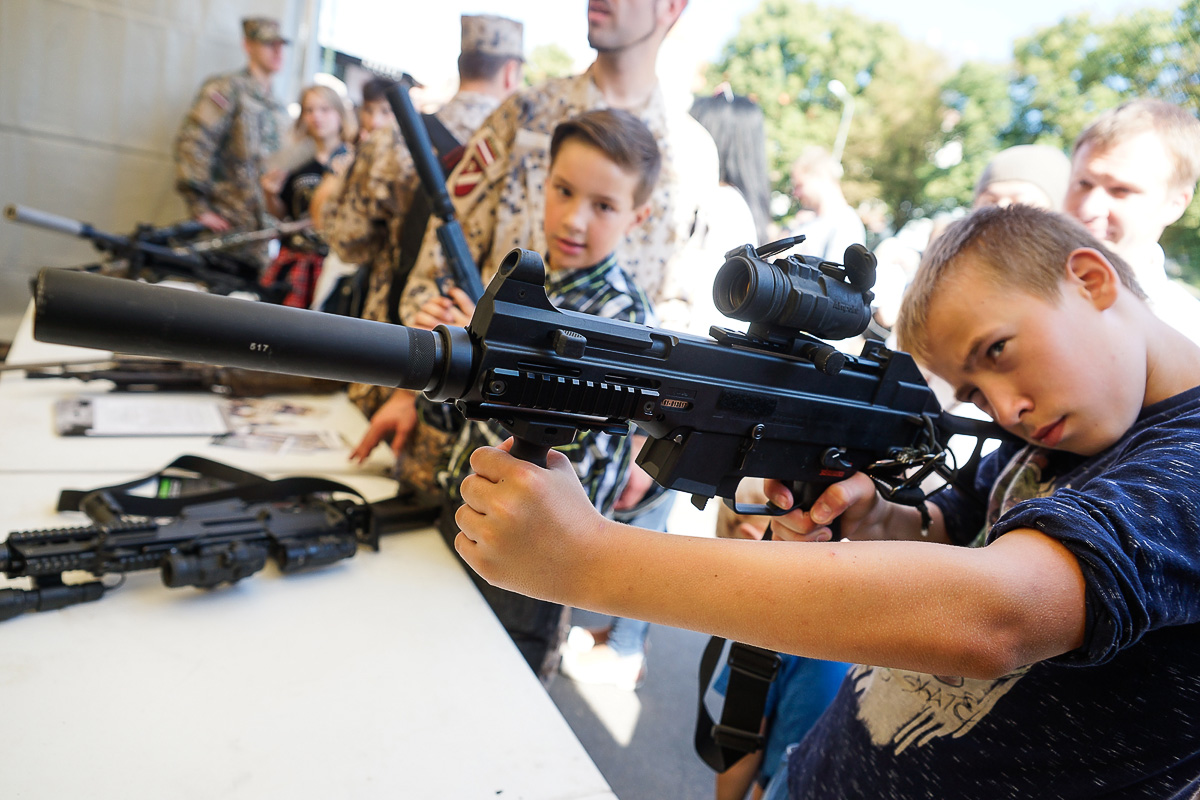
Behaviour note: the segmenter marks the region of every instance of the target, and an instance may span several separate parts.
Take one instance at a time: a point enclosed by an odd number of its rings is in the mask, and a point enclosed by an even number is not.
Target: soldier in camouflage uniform
[[[243,20],[244,42],[249,64],[243,71],[209,78],[201,88],[180,129],[175,143],[176,187],[185,200],[191,216],[214,231],[262,228],[269,222],[260,184],[266,157],[278,150],[288,123],[285,108],[271,93],[271,78],[282,66],[282,46],[288,42],[280,34],[279,23],[272,19],[250,18]]]
[[[322,234],[338,256],[348,263],[369,263],[371,267],[368,293],[364,305],[363,318],[384,322],[395,318],[395,310],[388,307],[393,275],[400,258],[401,230],[419,183],[411,157],[400,131],[393,126],[376,132],[362,145],[339,196],[323,208]],[[492,15],[463,15],[459,63],[460,83],[458,93],[434,115],[459,142],[465,142],[483,121],[520,83],[522,70],[523,27],[520,22]],[[349,396],[368,417],[374,415],[392,391],[382,387],[351,384]]]

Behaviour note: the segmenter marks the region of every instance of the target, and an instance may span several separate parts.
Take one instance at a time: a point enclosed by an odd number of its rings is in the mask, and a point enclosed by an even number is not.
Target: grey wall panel
[[[313,13],[314,0],[0,0],[0,205],[18,203],[77,218],[118,233],[129,233],[137,223],[165,224],[182,218],[185,208],[173,190],[172,144],[180,121],[205,77],[244,66],[240,18],[256,14],[276,16],[293,38],[302,18]],[[95,260],[96,253],[87,243],[0,220],[0,340],[10,339],[28,303],[28,281],[41,266],[70,266]],[[300,64],[291,55],[276,83],[277,95],[286,102],[300,84]]]

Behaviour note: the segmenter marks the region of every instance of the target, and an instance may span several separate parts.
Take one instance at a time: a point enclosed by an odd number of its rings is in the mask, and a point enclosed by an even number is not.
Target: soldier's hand
[[[214,212],[210,211],[205,211],[196,216],[196,220],[210,230],[216,233],[221,233],[229,231],[232,227],[230,223]]]
[[[413,392],[397,389],[371,418],[369,428],[361,441],[350,455],[350,459],[361,464],[385,437],[391,435],[391,450],[398,457],[405,442],[417,423],[416,402],[417,395]]]
[[[474,305],[467,294],[455,286],[449,290],[450,296],[433,296],[423,305],[414,317],[412,323],[413,327],[431,330],[440,325],[464,326],[468,324],[474,311]]]
[[[272,196],[280,195],[287,177],[286,171],[282,169],[274,169],[260,176],[260,184],[264,192]]]
[[[476,307],[466,292],[457,287],[451,287],[448,296],[453,302],[453,308],[449,311],[454,320],[451,324],[462,327],[467,325],[472,317]]]
[[[762,540],[772,517],[765,516],[737,514],[722,501],[718,507],[716,527],[716,537],[721,538]],[[743,480],[736,490],[735,499],[739,504],[765,504],[767,500],[762,479],[749,478]]]

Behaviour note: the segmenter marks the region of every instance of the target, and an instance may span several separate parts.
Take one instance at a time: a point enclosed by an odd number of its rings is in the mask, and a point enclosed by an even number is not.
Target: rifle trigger
[[[765,435],[765,425],[760,423],[756,425],[752,429],[748,438],[744,440],[739,449],[742,455],[742,460],[738,467],[739,470],[744,469],[750,452],[753,450],[757,442],[763,439]]]
[[[587,343],[586,337],[575,331],[564,329],[558,329],[552,335],[552,341],[555,352],[560,356],[566,358],[578,359],[583,357],[585,347]]]

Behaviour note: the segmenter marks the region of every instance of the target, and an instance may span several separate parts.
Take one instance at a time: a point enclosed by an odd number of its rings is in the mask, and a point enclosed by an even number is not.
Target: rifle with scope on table
[[[0,544],[0,572],[11,579],[29,579],[32,588],[0,588],[0,621],[30,611],[46,611],[100,599],[113,584],[104,582],[103,577],[157,569],[164,585],[174,588],[190,586],[208,589],[238,581],[263,569],[271,559],[284,574],[325,566],[354,556],[360,543],[377,551],[381,534],[429,526],[440,509],[420,502],[410,493],[371,503],[347,485],[319,477],[290,477],[273,480],[198,456],[184,455],[154,475],[121,484],[84,491],[64,490],[59,497],[58,511],[82,511],[91,519],[91,525],[11,532]],[[67,572],[90,572],[90,579],[68,582]]]
[[[131,236],[121,236],[100,230],[88,223],[17,204],[9,204],[3,209],[7,220],[89,240],[95,248],[117,260],[121,276],[156,282],[170,277],[200,283],[215,294],[228,294],[235,291],[250,292],[269,302],[280,302],[287,293],[285,285],[264,287],[259,284],[259,264],[254,259],[236,254],[237,249],[292,234],[303,233],[311,228],[311,220],[306,219],[256,231],[235,232],[197,239],[207,228],[194,220],[159,228],[140,224]]]
[[[859,356],[845,355],[823,341],[858,335],[868,323],[875,258],[859,245],[847,249],[845,266],[799,255],[767,261],[796,242],[787,240],[755,249],[748,244],[730,250],[713,286],[717,308],[725,315],[752,323],[745,334],[714,327],[706,338],[556,309],[546,297],[544,267],[538,254],[517,249],[506,255],[467,328],[441,326],[431,331],[157,287],[62,270],[42,270],[37,286],[34,337],[41,341],[103,348],[120,352],[395,387],[424,392],[433,401],[453,402],[468,419],[497,419],[516,439],[512,454],[543,465],[548,448],[569,443],[580,428],[627,433],[631,422],[649,437],[636,462],[662,486],[691,494],[697,506],[716,496],[731,499],[743,477],[789,480],[806,508],[827,485],[864,471],[890,500],[917,505],[926,499],[921,484],[933,472],[953,481],[954,471],[946,462],[946,441],[956,432],[982,439],[1000,435],[996,425],[945,414],[910,356],[869,340]],[[736,509],[743,513],[779,513],[755,505]]]

